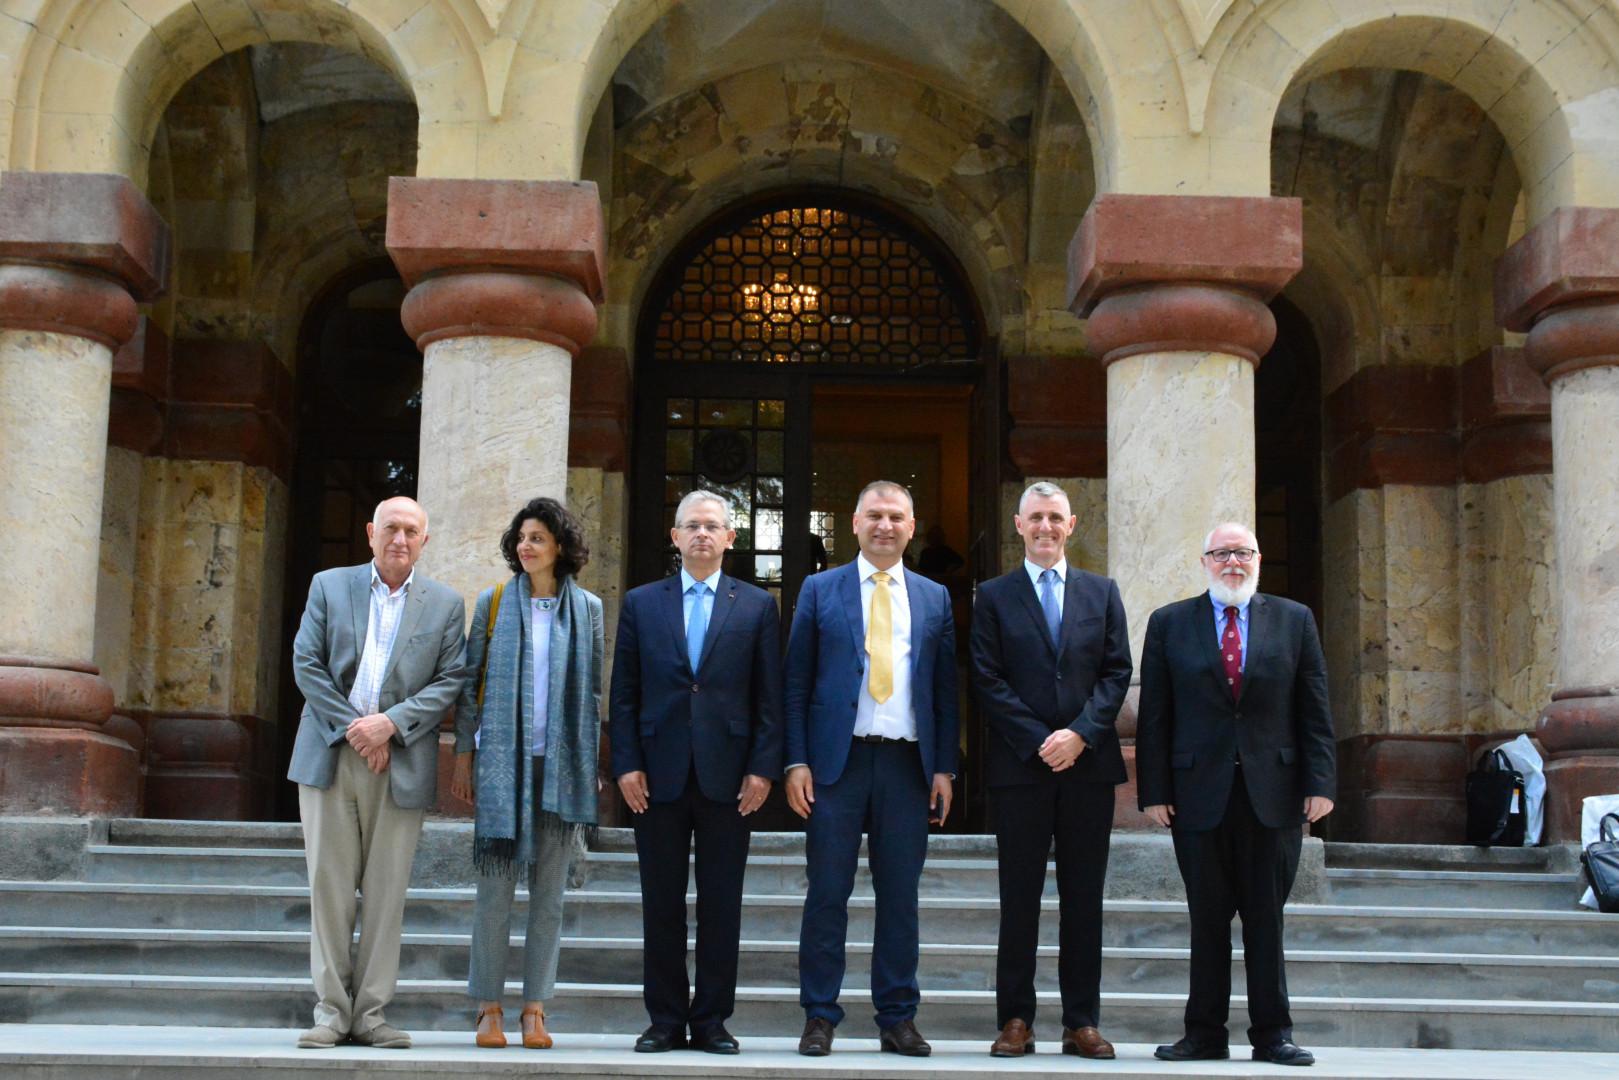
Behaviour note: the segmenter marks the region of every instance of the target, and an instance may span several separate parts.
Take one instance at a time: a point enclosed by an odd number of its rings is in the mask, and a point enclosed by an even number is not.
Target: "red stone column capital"
[[[1516,242],[1500,257],[1495,270],[1496,317],[1504,329],[1528,334],[1524,352],[1529,365],[1550,383],[1572,372],[1593,367],[1619,366],[1619,208],[1560,207]]]
[[[481,336],[524,338],[556,345],[577,356],[596,332],[596,305],[602,301],[605,272],[605,226],[596,185],[591,182],[427,179],[398,177],[391,178],[386,246],[410,291],[400,312],[406,329],[423,349],[433,342],[456,337]]]
[[[165,292],[169,257],[169,233],[165,223],[128,177],[113,174],[7,172],[0,174],[0,328],[62,333],[94,340],[116,351],[131,339],[140,327],[137,303],[154,301]]]
[[[1257,362],[1275,340],[1276,326],[1267,304],[1302,267],[1302,202],[1293,198],[1104,194],[1094,199],[1069,248],[1069,308],[1087,320],[1087,341],[1093,354],[1107,364],[1146,352],[1220,352]]]

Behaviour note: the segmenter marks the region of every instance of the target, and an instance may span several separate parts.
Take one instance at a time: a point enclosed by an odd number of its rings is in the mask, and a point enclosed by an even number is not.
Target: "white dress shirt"
[[[532,756],[544,756],[546,752],[548,724],[549,680],[551,630],[556,602],[555,598],[531,597],[531,648],[533,675],[534,713],[531,725],[531,738]]]
[[[1065,558],[1061,558],[1051,569],[1056,573],[1056,583],[1055,594],[1059,626],[1063,615],[1068,567]],[[1041,597],[1042,589],[1039,578],[1045,569],[1025,557],[1024,566],[1034,586],[1037,600]]]
[[[1245,670],[1248,648],[1248,639],[1250,601],[1237,607],[1237,622],[1241,648],[1239,658],[1239,670]],[[1211,593],[1210,597],[1214,610],[1215,633],[1217,643],[1221,642],[1226,629],[1226,620],[1225,607]]]
[[[917,741],[916,721],[911,696],[911,620],[903,564],[897,562],[887,573],[892,577],[888,587],[891,600],[893,683],[892,694],[880,705],[871,694],[869,687],[869,654],[865,660],[865,668],[860,683],[854,732],[856,736],[877,735],[889,738]],[[857,561],[864,628],[870,625],[872,599],[877,587],[871,576],[879,570],[861,554]],[[865,638],[863,633],[859,646],[864,654]]]
[[[381,579],[373,560],[370,566],[369,613],[365,645],[348,700],[362,717],[378,712],[381,685],[398,632],[410,586],[414,577],[413,570],[398,590],[391,591]]]

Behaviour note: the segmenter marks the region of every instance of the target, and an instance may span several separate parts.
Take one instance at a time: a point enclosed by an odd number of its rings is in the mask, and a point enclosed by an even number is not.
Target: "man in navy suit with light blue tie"
[[[904,569],[901,559],[915,530],[913,503],[904,486],[879,480],[861,491],[853,521],[861,553],[856,561],[805,579],[793,618],[786,663],[787,798],[792,809],[806,819],[808,883],[800,941],[801,1002],[807,1017],[798,1052],[812,1057],[827,1054],[844,1012],[837,1002],[844,974],[848,900],[853,887],[862,832],[869,836],[869,861],[876,900],[871,982],[882,1051],[925,1057],[932,1049],[917,1031],[919,933],[918,885],[926,854],[929,821],[942,824],[949,813],[957,764],[959,725],[953,616],[945,587]]]
[[[618,627],[609,711],[613,772],[633,814],[642,889],[645,1000],[651,1023],[634,1047],[640,1053],[687,1047],[732,1055],[740,1049],[723,1025],[734,1010],[743,883],[750,837],[749,815],[758,809],[781,774],[782,746],[779,610],[770,593],[722,573],[723,552],[735,541],[727,504],[717,494],[696,490],[681,500],[672,537],[683,559],[680,573],[627,593]],[[695,993],[688,982],[686,900],[689,855],[696,836],[697,932]]]

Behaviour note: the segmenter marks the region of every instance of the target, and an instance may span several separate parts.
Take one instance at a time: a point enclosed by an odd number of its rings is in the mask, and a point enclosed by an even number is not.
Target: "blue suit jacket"
[[[633,589],[625,597],[618,624],[609,710],[613,776],[645,770],[651,801],[668,802],[680,797],[695,762],[699,785],[707,799],[734,803],[746,774],[779,781],[782,768],[781,669],[778,608],[770,593],[722,573],[696,673],[692,672],[686,639],[680,575]]]
[[[856,562],[805,578],[791,627],[785,670],[786,763],[807,763],[817,784],[833,784],[843,773],[853,736],[860,686],[866,675],[865,630]],[[959,707],[956,676],[954,622],[946,588],[907,570],[904,579],[911,616],[911,693],[926,785],[931,788],[934,773],[955,774],[958,770]]]

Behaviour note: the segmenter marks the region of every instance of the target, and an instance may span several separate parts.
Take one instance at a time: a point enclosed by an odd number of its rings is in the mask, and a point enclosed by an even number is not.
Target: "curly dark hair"
[[[500,540],[500,550],[509,568],[515,573],[523,573],[523,567],[516,554],[523,523],[528,520],[536,520],[545,526],[558,543],[560,550],[553,570],[557,578],[574,577],[589,562],[590,546],[582,523],[555,498],[539,497],[531,500],[516,512]]]

